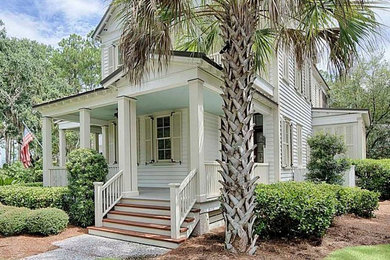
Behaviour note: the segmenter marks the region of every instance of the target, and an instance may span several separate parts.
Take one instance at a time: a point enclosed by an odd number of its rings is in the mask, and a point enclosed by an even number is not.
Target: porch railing
[[[185,219],[188,215],[194,205],[196,201],[197,187],[197,172],[194,168],[181,183],[170,183],[170,199],[171,221],[171,238],[179,238],[180,234],[180,228]]]
[[[221,168],[219,163],[215,161],[213,162],[205,162],[205,169],[207,185],[206,188],[206,194],[207,198],[210,198],[219,196],[221,192],[220,191],[221,186],[223,185],[218,181],[223,179],[220,173],[218,172]]]
[[[50,186],[55,186],[53,187],[60,186],[68,186],[67,171],[65,167],[54,167],[49,169],[49,174]]]
[[[105,183],[101,182],[94,182],[95,207],[95,227],[101,227],[102,225],[103,217],[109,212],[122,197],[123,189],[123,169],[122,171],[117,172],[114,176]]]

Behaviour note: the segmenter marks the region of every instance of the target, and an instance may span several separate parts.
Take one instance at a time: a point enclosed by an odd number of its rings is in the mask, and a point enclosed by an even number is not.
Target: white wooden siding
[[[303,95],[297,93],[296,89],[293,84],[295,84],[295,63],[291,55],[289,58],[289,78],[288,82],[283,79],[283,71],[284,52],[281,47],[278,54],[279,72],[279,83],[278,87],[279,93],[279,102],[280,116],[281,118],[285,117],[291,120],[292,124],[292,157],[293,167],[298,167],[297,131],[295,126],[298,124],[302,126],[302,167],[306,167],[307,139],[310,134],[311,136],[312,128],[311,105],[309,102]],[[281,181],[293,180],[292,168],[281,168]],[[282,151],[282,147],[280,147],[280,151]],[[278,139],[281,140],[281,135]]]
[[[185,109],[180,110],[181,114],[181,118],[182,126],[181,130],[182,134],[181,149],[181,164],[177,163],[155,164],[145,164],[145,136],[140,134],[140,145],[141,149],[140,154],[140,163],[138,167],[138,187],[163,187],[168,188],[168,183],[181,183],[182,181],[189,172],[188,132],[188,127],[189,123],[188,118],[188,111],[189,110]],[[144,128],[145,117],[141,115],[140,120],[140,131],[142,132]]]
[[[205,157],[205,162],[210,162],[215,161],[215,160],[220,158],[219,145],[220,136],[219,131],[219,120],[220,120],[219,116],[209,113],[204,113],[204,131],[205,135],[204,139],[205,153],[204,151]]]
[[[274,147],[275,149],[274,142],[275,135],[274,133],[275,129],[273,117],[273,113],[271,113],[271,114],[263,116],[263,133],[266,139],[266,145],[264,149],[264,162],[269,164],[269,172],[268,179],[269,183],[273,183],[276,182],[275,171],[275,166]]]

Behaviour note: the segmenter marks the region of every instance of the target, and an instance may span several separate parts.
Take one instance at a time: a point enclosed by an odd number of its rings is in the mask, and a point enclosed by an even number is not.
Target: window
[[[291,128],[291,123],[288,119],[283,119],[282,122],[282,167],[291,167],[292,163],[292,147]]]
[[[170,116],[166,116],[164,117],[158,117],[157,120],[156,130],[157,150],[157,160],[171,160],[172,156],[171,155],[171,127]]]
[[[289,79],[289,49],[290,48],[286,47],[283,55],[283,65],[282,63],[283,69],[283,77],[288,83]]]
[[[295,77],[295,86],[296,90],[300,93],[302,93],[302,68],[299,68],[297,64],[296,66]]]
[[[254,143],[257,145],[254,152],[255,152],[255,162],[258,163],[264,163],[264,148],[266,144],[266,141],[263,132],[263,115],[261,114],[255,114],[254,117],[254,124],[255,122],[254,131]]]
[[[303,163],[302,156],[302,148],[303,150],[302,143],[302,127],[301,125],[297,125],[297,145],[298,161],[298,166],[301,167],[302,167]]]

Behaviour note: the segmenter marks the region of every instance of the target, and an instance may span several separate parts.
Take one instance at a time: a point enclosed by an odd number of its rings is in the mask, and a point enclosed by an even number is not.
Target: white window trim
[[[282,168],[289,169],[292,167],[292,124],[290,120],[286,118],[283,118],[282,121],[282,158],[281,162],[282,164]]]
[[[297,123],[296,129],[297,127],[297,151],[298,167],[303,167],[303,142],[302,137],[303,139],[302,130],[303,130],[302,125],[298,124]]]
[[[289,48],[288,46],[284,48],[282,70],[283,68],[283,78],[288,84],[289,82],[289,55],[290,53]]]
[[[154,146],[154,156],[156,163],[171,163],[172,161],[172,130],[173,132],[172,125],[172,119],[171,114],[165,114],[163,115],[155,116],[154,119],[155,120],[153,126],[153,141],[155,145]],[[158,138],[157,135],[157,119],[159,118],[163,118],[165,117],[169,117],[170,123],[170,134],[169,138]],[[166,159],[160,160],[158,157],[158,140],[162,140],[160,139],[170,139],[171,141],[171,157],[170,159]]]

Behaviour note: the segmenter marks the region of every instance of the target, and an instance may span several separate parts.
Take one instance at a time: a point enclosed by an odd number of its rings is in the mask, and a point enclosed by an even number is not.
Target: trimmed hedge
[[[21,234],[21,233],[25,232],[26,228],[26,221],[27,221],[30,210],[26,208],[13,208],[13,207],[9,209],[6,207],[2,206],[2,213],[0,216],[0,233],[6,236]]]
[[[373,211],[378,208],[378,201],[379,194],[358,188],[345,188],[339,185],[321,184],[316,184],[308,182],[282,182],[269,185],[259,184],[256,190],[256,201],[257,199],[256,213],[257,217],[256,228],[257,233],[262,236],[313,237],[322,237],[331,224],[334,216],[349,213],[364,217],[369,217],[373,216]]]
[[[390,199],[390,159],[375,160],[373,159],[365,159],[363,160],[355,160],[351,163],[355,165],[355,173],[357,177],[357,185],[362,188],[372,191],[381,192],[381,199]]]
[[[0,203],[10,206],[24,207],[32,209],[52,207],[62,209],[67,211],[68,207],[68,188],[64,187],[29,187],[17,185],[11,185],[7,186],[0,186]]]
[[[65,229],[68,224],[68,215],[63,211],[59,209],[52,208],[48,208],[33,210],[26,208],[20,208],[16,207],[6,206],[0,204],[0,234],[7,236],[16,235],[24,233],[37,234],[46,235],[57,234],[61,232]]]
[[[68,215],[63,211],[59,209],[53,208],[45,208],[41,209],[33,210],[30,214],[27,220],[27,231],[32,234],[37,234],[48,235],[57,234],[63,231],[67,227],[69,220]]]

